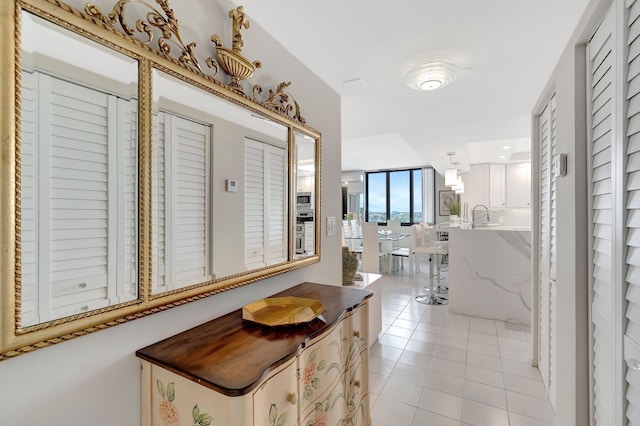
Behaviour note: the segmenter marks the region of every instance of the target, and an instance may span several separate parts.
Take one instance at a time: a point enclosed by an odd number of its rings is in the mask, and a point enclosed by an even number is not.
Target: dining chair
[[[360,258],[363,250],[362,245],[362,240],[361,235],[354,235],[352,227],[348,220],[344,220],[342,227],[343,234],[342,238],[343,242],[343,246],[349,247],[349,250],[353,252]]]
[[[401,221],[399,220],[388,220],[387,223],[387,230],[390,230],[392,233],[399,234],[401,233]]]
[[[390,252],[380,250],[380,242],[378,232],[378,224],[375,222],[366,222],[362,224],[362,272],[377,273],[381,273],[381,263],[383,266],[385,271],[388,271],[388,260],[390,260]]]

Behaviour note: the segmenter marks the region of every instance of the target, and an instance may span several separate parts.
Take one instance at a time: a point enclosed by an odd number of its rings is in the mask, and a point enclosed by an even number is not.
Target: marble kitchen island
[[[530,325],[532,292],[531,273],[531,231],[527,228],[493,227],[467,229],[449,228],[449,308],[451,312],[479,317]]]

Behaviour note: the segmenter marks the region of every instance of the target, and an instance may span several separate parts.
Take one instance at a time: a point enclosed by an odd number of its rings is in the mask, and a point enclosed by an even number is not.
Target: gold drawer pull
[[[294,405],[297,403],[298,397],[296,393],[289,393],[287,397],[287,401],[292,405]]]
[[[358,331],[354,331],[353,335],[355,336],[353,337],[359,338],[360,336],[360,332]]]
[[[354,382],[354,386],[359,388],[361,385],[360,381],[359,380],[355,380]]]

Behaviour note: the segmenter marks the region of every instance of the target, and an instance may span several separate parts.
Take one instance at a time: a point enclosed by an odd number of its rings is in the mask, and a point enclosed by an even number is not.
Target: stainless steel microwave
[[[311,206],[311,192],[298,192],[296,196],[296,202],[297,206]]]

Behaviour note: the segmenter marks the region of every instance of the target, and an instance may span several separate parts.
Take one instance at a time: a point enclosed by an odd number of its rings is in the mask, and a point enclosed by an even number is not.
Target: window
[[[386,222],[388,218],[388,199],[387,176],[387,172],[367,173],[367,199],[366,220],[373,222]]]
[[[418,169],[366,172],[366,211],[365,215],[366,221],[384,223],[390,220],[398,220],[405,225],[427,221],[435,216],[429,210],[425,216],[423,207],[426,203],[429,209],[435,209],[435,202],[434,198],[435,190],[433,186],[435,181],[433,177],[434,169],[428,168],[424,169]],[[422,184],[424,178],[426,183]]]
[[[422,170],[413,170],[412,173],[413,178],[412,181],[413,182],[411,195],[413,203],[413,222],[419,223],[424,221],[423,218],[423,174]]]
[[[412,223],[411,216],[411,173],[408,171],[389,172],[389,190],[388,195],[389,203],[389,207],[387,216],[389,220],[398,220],[403,223]]]

